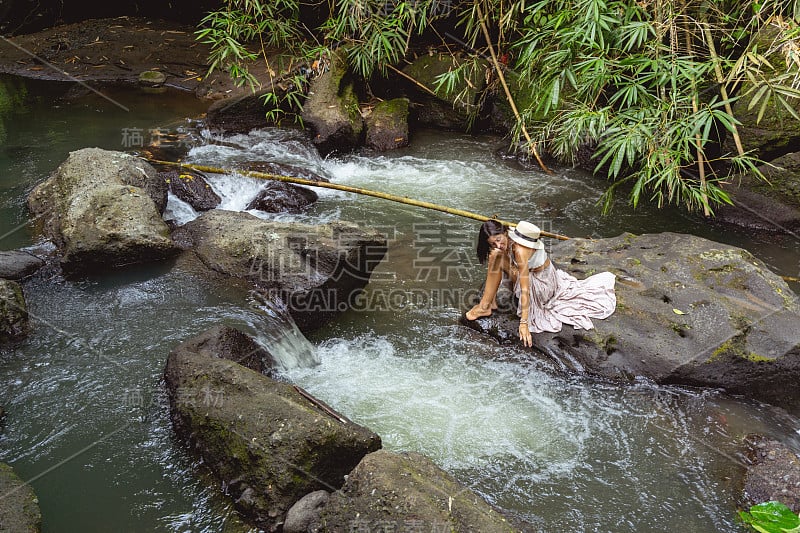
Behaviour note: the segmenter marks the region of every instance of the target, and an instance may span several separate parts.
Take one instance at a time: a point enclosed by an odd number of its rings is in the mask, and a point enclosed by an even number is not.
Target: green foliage
[[[759,533],[800,533],[800,518],[782,503],[775,501],[771,501],[752,506],[748,512],[740,511],[739,515],[743,522]]]
[[[341,48],[352,71],[366,79],[400,63],[420,36],[438,36],[453,56],[453,68],[437,78],[436,92],[452,94],[454,102],[474,111],[490,91],[502,99],[496,76],[485,92],[468,102],[475,72],[485,71],[490,37],[494,51],[515,58],[508,76],[515,81],[520,117],[512,131],[512,143],[521,149],[530,149],[528,138],[564,162],[573,162],[586,146],[593,148],[595,170],[608,176],[612,183],[600,201],[608,212],[616,192],[624,189],[634,207],[643,201],[708,210],[731,201],[721,186],[733,173],[746,171],[760,176],[758,161],[751,153],[726,152],[721,138],[738,138],[738,122],[732,107],[739,99],[761,120],[771,105],[800,121],[796,108],[800,98],[800,27],[793,17],[795,0],[669,0],[654,2],[635,0],[333,0],[314,9],[329,9],[320,27],[308,28],[299,21],[304,4],[297,0],[228,0],[226,7],[205,17],[197,38],[211,45],[210,68],[226,68],[243,83],[254,81],[245,66],[271,47],[281,47],[309,66]],[[286,94],[266,97],[275,117],[287,106],[301,106],[305,83],[296,78]],[[462,33],[443,38],[436,26],[445,17]]]

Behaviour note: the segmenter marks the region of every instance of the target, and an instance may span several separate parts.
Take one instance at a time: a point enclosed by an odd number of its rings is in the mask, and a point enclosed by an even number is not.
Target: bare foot
[[[482,307],[481,304],[477,304],[465,314],[467,320],[472,321],[478,318],[492,315],[492,311],[491,307]]]
[[[498,306],[496,298],[492,301],[490,308],[492,311],[498,309]]]

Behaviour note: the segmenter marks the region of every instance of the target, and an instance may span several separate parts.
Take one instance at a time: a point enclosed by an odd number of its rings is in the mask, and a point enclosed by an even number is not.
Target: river
[[[1,403],[8,413],[0,434],[0,460],[8,463],[35,488],[43,513],[43,531],[246,531],[215,481],[173,435],[162,377],[167,354],[177,344],[221,321],[242,328],[279,351],[284,374],[347,416],[381,434],[385,448],[421,452],[501,509],[543,531],[744,531],[735,518],[741,475],[740,440],[750,431],[780,438],[800,451],[800,422],[779,409],[709,391],[656,386],[643,380],[626,387],[556,372],[552,362],[515,347],[503,347],[457,323],[466,300],[482,282],[483,270],[474,257],[475,221],[367,197],[320,189],[320,200],[303,215],[260,215],[271,219],[321,222],[342,219],[377,228],[386,234],[390,246],[357,307],[306,338],[278,311],[255,308],[237,291],[202,281],[168,263],[71,280],[50,269],[24,283],[34,331],[21,345],[0,350]],[[559,169],[552,175],[515,168],[494,156],[500,138],[428,131],[415,133],[410,147],[390,153],[320,158],[300,131],[274,128],[221,138],[204,131],[197,117],[205,106],[177,93],[154,94],[118,89],[63,99],[70,86],[0,77],[0,88],[13,96],[14,108],[0,108],[0,249],[40,248],[23,203],[28,192],[74,150],[90,146],[133,151],[157,129],[183,132],[192,140],[189,161],[223,167],[239,161],[266,160],[302,166],[343,184],[380,190],[512,220],[529,219],[545,229],[572,236],[611,237],[626,231],[637,233],[671,231],[694,234],[747,248],[780,274],[797,276],[800,243],[720,228],[678,210],[632,209],[620,198],[610,216],[602,217],[595,202],[606,183],[577,170]],[[242,209],[262,184],[255,179],[213,175],[211,182],[227,209]],[[172,197],[166,217],[183,222],[195,216],[188,207]]]

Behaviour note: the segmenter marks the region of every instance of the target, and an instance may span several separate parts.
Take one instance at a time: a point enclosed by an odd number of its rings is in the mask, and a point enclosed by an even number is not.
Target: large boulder
[[[4,463],[0,463],[0,506],[0,530],[5,532],[32,533],[40,531],[41,527],[41,514],[37,498],[30,485],[22,481],[16,474],[10,466]]]
[[[312,80],[307,98],[303,107],[302,120],[311,130],[313,143],[323,156],[335,151],[346,152],[360,145],[364,128],[364,122],[360,112],[359,101],[352,81],[348,74],[346,65],[342,58],[334,55],[329,70]]]
[[[0,279],[0,344],[20,339],[28,333],[29,327],[28,314],[26,304],[21,286],[15,281]]]
[[[748,460],[748,464],[744,480],[743,500],[746,507],[769,501],[779,501],[796,513],[800,513],[800,457],[784,444],[761,435],[751,434],[745,440],[746,449],[745,454]]]
[[[269,531],[279,528],[288,510],[306,494],[322,489],[332,491],[342,486],[346,476],[366,454],[381,448],[380,438],[370,431],[345,419],[290,384],[272,379],[236,363],[250,358],[249,349],[238,343],[211,340],[209,334],[177,346],[169,355],[165,370],[165,378],[174,428],[200,455],[204,462],[223,483],[239,511],[259,527]]]
[[[605,320],[594,320],[594,330],[577,330],[566,324],[560,333],[534,334],[534,349],[552,360],[561,368],[623,380],[644,377],[659,383],[716,387],[785,407],[796,412],[800,409],[800,396],[796,394],[800,371],[800,304],[785,282],[746,250],[688,235],[663,233],[639,235],[625,234],[614,238],[594,240],[575,239],[552,246],[551,257],[558,267],[581,279],[604,270],[617,274],[617,307],[615,313]],[[464,324],[502,339],[517,343],[518,320],[514,313],[496,313],[490,317]]]
[[[321,511],[315,530],[327,532],[356,531],[420,531],[491,532],[510,532],[516,530],[507,520],[478,495],[462,485],[424,456],[416,453],[397,453],[380,450],[366,456],[348,476],[343,488],[331,494]]]
[[[162,259],[177,251],[169,236],[169,230],[161,215],[166,204],[167,184],[149,164],[128,154],[94,148],[88,148],[73,152],[46,181],[37,186],[28,197],[28,205],[33,214],[42,219],[44,232],[55,243],[62,253],[62,267],[68,271],[119,266]]]
[[[12,251],[0,251],[0,278],[15,280],[19,280],[29,276],[35,272],[45,264],[44,260],[28,252],[20,250],[14,250]]]
[[[415,93],[413,100],[419,111],[413,116],[418,123],[440,128],[458,130],[466,130],[474,121],[481,108],[481,96],[486,87],[486,70],[490,66],[480,62],[476,68],[467,67],[467,79],[459,75],[450,92],[447,91],[446,84],[438,85],[439,77],[463,66],[455,63],[451,54],[421,54],[403,68],[403,73],[409,78],[413,79],[415,83],[411,84],[406,77],[403,82]],[[417,83],[425,87],[432,92],[420,91]]]
[[[369,147],[379,151],[387,151],[409,145],[409,128],[408,124],[409,108],[409,100],[405,98],[396,98],[378,103],[366,119],[366,126],[367,130],[365,144]]]
[[[215,272],[248,281],[252,286],[287,304],[290,313],[301,330],[306,331],[320,327],[350,305],[369,279],[372,271],[382,259],[386,251],[386,238],[374,230],[366,230],[352,224],[340,222],[318,225],[266,221],[248,213],[219,210],[213,210],[184,225],[173,234],[175,241],[192,250],[205,266]]]

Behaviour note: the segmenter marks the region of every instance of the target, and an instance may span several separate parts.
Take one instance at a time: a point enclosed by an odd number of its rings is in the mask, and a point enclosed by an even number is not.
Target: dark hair
[[[508,230],[498,221],[491,218],[483,223],[479,232],[476,251],[479,262],[482,264],[486,262],[490,249],[488,239],[494,235],[503,234]]]

